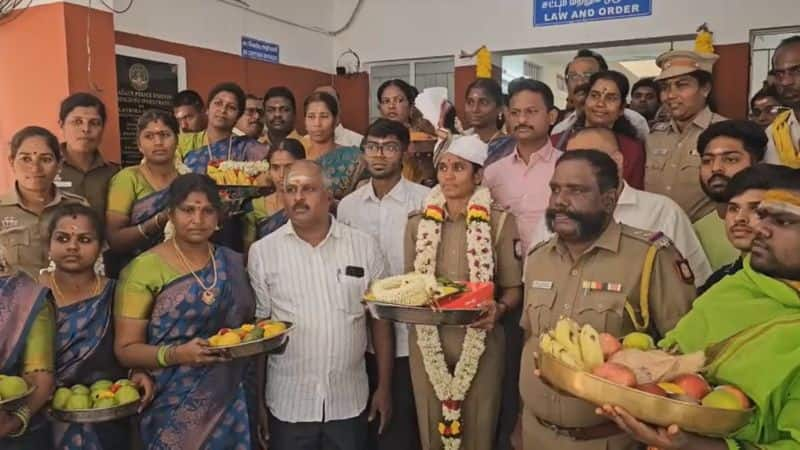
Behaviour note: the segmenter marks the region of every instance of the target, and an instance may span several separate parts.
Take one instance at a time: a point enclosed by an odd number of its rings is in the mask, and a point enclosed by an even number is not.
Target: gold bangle
[[[10,414],[15,415],[22,423],[21,427],[17,432],[8,434],[10,435],[8,436],[14,438],[22,436],[26,432],[28,427],[31,414],[30,410],[27,406],[23,406]]]

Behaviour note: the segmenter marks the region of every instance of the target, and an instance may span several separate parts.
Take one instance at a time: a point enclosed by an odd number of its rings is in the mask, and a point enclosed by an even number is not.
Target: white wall
[[[243,35],[280,45],[280,63],[330,72],[334,72],[333,38],[323,34],[298,28],[269,19],[217,0],[135,0],[131,9],[123,14],[114,14],[115,30],[183,44],[235,54],[241,54],[241,39]],[[333,0],[246,0],[252,10],[265,12],[284,19],[312,27],[331,29],[334,5]],[[128,5],[129,0],[105,0],[117,9],[122,9]],[[71,3],[88,6],[89,0],[70,0]],[[92,6],[99,9],[104,9],[98,0],[91,0]],[[48,0],[38,0],[44,4]]]
[[[348,48],[355,50],[365,62],[457,54],[462,49],[471,51],[485,43],[492,51],[503,51],[624,40],[693,34],[700,23],[707,21],[715,33],[715,42],[719,44],[749,42],[749,29],[796,25],[800,22],[800,3],[796,0],[653,0],[653,16],[647,17],[537,28],[532,27],[533,0],[365,0],[353,26],[335,38],[335,53]],[[357,0],[335,0],[335,21],[340,24]]]

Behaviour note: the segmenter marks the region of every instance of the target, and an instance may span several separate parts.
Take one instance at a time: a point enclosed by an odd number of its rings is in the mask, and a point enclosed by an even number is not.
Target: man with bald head
[[[360,147],[364,136],[346,128],[339,122],[335,129],[334,141],[337,145],[346,146]],[[339,111],[343,111],[341,100],[338,92],[333,85],[322,85],[315,88],[314,92],[324,92],[334,97],[339,105]]]
[[[701,286],[712,273],[711,267],[699,241],[685,212],[673,201],[665,196],[636,189],[627,184],[620,176],[621,183],[618,189],[618,201],[613,214],[615,221],[648,231],[661,232],[675,243],[676,248],[687,260],[694,274],[694,286]],[[624,159],[613,131],[605,128],[585,128],[574,134],[567,143],[565,150],[592,149],[598,150],[610,155],[619,168],[621,174]],[[530,241],[532,246],[550,238],[545,221],[541,220],[536,226]]]
[[[385,276],[386,264],[377,242],[368,234],[338,222],[329,212],[333,199],[330,183],[322,167],[315,161],[301,160],[294,163],[285,178],[285,188],[281,195],[290,222],[250,246],[248,267],[251,283],[257,297],[256,317],[292,322],[296,329],[291,343],[280,357],[269,358],[264,396],[269,413],[269,449],[274,450],[317,450],[335,448],[362,450],[366,448],[368,384],[365,362],[367,334],[370,330],[378,366],[378,386],[390,386],[393,357],[393,335],[390,322],[367,319],[361,300],[370,283]],[[374,395],[369,411],[369,419],[379,420],[382,429],[391,417],[391,389],[378,389],[387,395]]]

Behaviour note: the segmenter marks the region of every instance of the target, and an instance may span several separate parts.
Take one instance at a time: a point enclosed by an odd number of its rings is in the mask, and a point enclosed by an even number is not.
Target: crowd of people
[[[431,123],[413,106],[418,90],[403,80],[388,80],[376,90],[380,114],[362,136],[340,124],[341,99],[333,86],[320,86],[301,102],[305,136],[297,128],[298,102],[287,87],[271,87],[261,98],[230,82],[216,85],[205,99],[188,89],[175,96],[173,111],[147,110],[138,120],[137,137],[142,163],[122,169],[103,158],[99,148],[108,119],[104,103],[90,93],[76,93],[62,101],[59,118],[63,142],[45,128],[30,126],[16,132],[9,145],[15,186],[0,201],[0,375],[20,375],[36,389],[16,411],[0,411],[0,449],[100,449],[441,450],[732,449],[800,450],[800,264],[800,35],[779,44],[765,88],[752,97],[750,120],[730,120],[716,113],[712,102],[714,54],[671,50],[657,59],[661,74],[632,85],[597,52],[581,49],[564,69],[569,93],[566,109],[557,109],[550,86],[527,77],[511,81],[506,95],[495,80],[479,78],[466,89],[463,118],[444,102],[439,123]],[[535,371],[539,337],[564,315],[618,337],[637,330],[651,335],[661,347],[687,353],[730,344],[707,365],[707,378],[742,388],[756,408],[752,422],[728,437],[712,437],[644,424],[616,405],[593,405],[554,389]],[[411,271],[459,281],[494,282],[495,295],[469,327],[413,326],[370,318],[360,299],[374,281]],[[47,406],[55,387],[129,377],[143,393],[138,416],[97,424],[64,423],[47,416]],[[295,325],[283,352],[240,360],[208,344],[216,330],[268,318]],[[268,161],[267,195],[253,197],[233,215],[206,169],[218,161]]]

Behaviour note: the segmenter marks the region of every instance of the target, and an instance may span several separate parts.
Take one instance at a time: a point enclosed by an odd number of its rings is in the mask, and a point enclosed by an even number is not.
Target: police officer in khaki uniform
[[[44,240],[48,234],[47,229],[54,210],[61,205],[75,203],[88,204],[82,197],[62,191],[53,184],[60,166],[61,155],[57,138],[46,129],[39,127],[26,127],[12,136],[10,161],[15,178],[14,189],[0,197],[0,244],[6,248],[6,256],[10,264],[29,274],[34,279],[38,278],[39,270],[48,266],[46,250],[49,246]]]
[[[105,217],[109,181],[120,169],[118,165],[105,160],[98,149],[102,139],[107,117],[105,107],[102,101],[94,95],[86,93],[76,93],[63,100],[59,112],[59,124],[62,129],[64,140],[61,150],[64,158],[60,173],[56,180],[56,185],[64,191],[84,197],[100,217]]]
[[[485,350],[480,358],[478,369],[461,407],[462,450],[493,450],[502,396],[505,339],[503,327],[499,322],[506,313],[520,307],[522,298],[521,279],[522,265],[518,233],[513,216],[492,206],[489,213],[494,265],[494,278],[496,303],[492,303],[484,316],[470,326],[486,329]],[[437,166],[438,185],[428,198],[428,202],[440,192],[444,194],[445,204],[439,244],[436,252],[435,275],[457,281],[468,281],[470,277],[467,252],[468,237],[466,215],[468,203],[480,182],[487,145],[476,136],[466,136],[457,139],[438,159]],[[425,369],[422,355],[417,341],[418,333],[412,325],[409,338],[410,366],[422,446],[422,450],[439,450],[444,447],[437,427],[442,418],[442,404],[437,397]],[[466,332],[466,327],[440,326],[439,333],[445,360],[451,372],[460,358]],[[407,272],[414,271],[419,227],[423,217],[422,213],[412,213],[407,223],[405,241],[405,267]]]
[[[700,157],[697,148],[698,136],[712,123],[725,120],[723,116],[713,113],[707,105],[712,86],[711,76],[713,64],[718,59],[718,55],[689,51],[670,51],[659,56],[656,63],[663,70],[656,79],[664,106],[669,109],[671,121],[655,124],[646,142],[646,155],[645,190],[670,197],[686,211],[693,223],[713,210],[714,206],[703,192],[698,181],[700,164]]]
[[[590,324],[598,330],[620,337],[634,331],[643,331],[657,338],[672,328],[689,309],[695,294],[692,273],[688,263],[662,234],[636,229],[613,221],[612,214],[616,205],[616,191],[619,181],[617,166],[608,155],[596,150],[575,150],[566,153],[559,159],[551,183],[552,192],[547,213],[548,227],[556,233],[554,237],[533,248],[526,259],[524,276],[525,298],[521,323],[526,335],[521,365],[520,390],[524,406],[521,415],[522,442],[524,450],[616,450],[637,448],[637,444],[608,420],[595,414],[596,406],[573,397],[560,394],[534,375],[535,365],[534,353],[538,351],[539,335],[553,328],[561,316],[571,317],[581,324]]]

